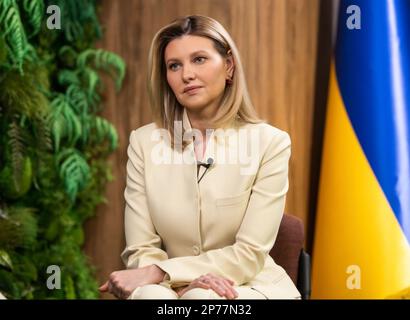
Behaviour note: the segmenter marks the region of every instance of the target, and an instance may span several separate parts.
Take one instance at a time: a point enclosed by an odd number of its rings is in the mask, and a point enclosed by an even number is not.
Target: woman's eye
[[[175,63],[173,63],[169,65],[169,69],[173,71],[175,71],[177,66],[179,65]]]
[[[197,57],[193,60],[196,62],[202,63],[207,59],[204,57]]]

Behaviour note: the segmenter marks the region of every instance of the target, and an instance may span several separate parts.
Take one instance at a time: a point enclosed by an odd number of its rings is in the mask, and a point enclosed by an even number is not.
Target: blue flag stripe
[[[394,212],[408,240],[410,241],[410,154],[409,148],[410,126],[410,0],[342,0],[340,4],[340,10],[337,45],[335,55],[336,71],[341,93],[348,115],[359,141],[376,177]],[[349,29],[346,22],[352,13],[347,13],[347,8],[353,4],[360,8],[361,21],[360,25],[361,29]]]

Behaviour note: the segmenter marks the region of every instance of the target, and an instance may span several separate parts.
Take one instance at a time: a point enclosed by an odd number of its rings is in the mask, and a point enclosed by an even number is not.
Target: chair
[[[311,286],[310,267],[311,269],[310,255],[304,251],[304,229],[302,220],[292,215],[284,214],[281,222],[276,240],[274,245],[270,252],[270,255],[278,265],[282,266],[295,284],[301,294],[302,299],[309,299],[311,292]]]

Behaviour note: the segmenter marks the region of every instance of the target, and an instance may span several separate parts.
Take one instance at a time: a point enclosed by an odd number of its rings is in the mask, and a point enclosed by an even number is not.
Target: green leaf
[[[83,117],[89,113],[90,106],[88,96],[87,98],[87,93],[80,87],[74,84],[68,88],[66,93],[67,97],[70,101],[70,103],[74,108],[77,114],[82,116]]]
[[[79,152],[74,149],[66,149],[57,155],[57,162],[59,169],[60,176],[64,183],[65,189],[71,200],[74,201],[77,193],[85,187],[89,181],[90,173],[90,169],[85,159],[81,156]]]
[[[0,32],[5,38],[11,53],[9,56],[11,59],[13,64],[15,64],[19,69],[22,73],[22,66],[24,57],[26,53],[28,44],[24,28],[20,18],[19,10],[15,0],[2,0],[0,3]]]
[[[33,32],[30,36],[37,34],[40,30],[44,12],[45,12],[44,8],[44,4],[43,0],[24,0],[23,5],[24,10],[27,12],[29,21],[33,28]]]
[[[11,270],[13,269],[12,262],[7,252],[3,250],[0,249],[0,266],[5,267]]]
[[[32,180],[32,166],[31,161],[29,157],[25,157],[22,161],[22,165],[18,170],[17,174],[15,173],[17,169],[6,166],[0,173],[0,190],[5,199],[16,199],[20,198],[26,194],[29,190],[31,186]]]
[[[58,75],[58,80],[59,84],[64,86],[75,85],[82,85],[78,76],[78,72],[77,72],[70,70],[65,69],[65,70],[60,71]]]
[[[63,278],[64,284],[64,290],[66,294],[66,298],[69,299],[76,299],[75,288],[73,279],[69,275]]]
[[[81,136],[82,132],[81,123],[77,116],[74,112],[67,99],[64,95],[60,94],[51,102],[51,112],[48,119],[51,127],[51,132],[54,142],[54,148],[57,153],[59,151],[60,143],[63,138],[67,138],[68,143],[73,146],[76,142]]]
[[[105,70],[115,81],[117,91],[120,88],[125,75],[125,64],[123,60],[119,56],[114,53],[100,49],[88,49],[83,52],[78,56],[77,60],[77,64],[79,68],[85,68],[90,65],[94,66],[95,68]]]
[[[101,82],[100,77],[97,72],[90,68],[84,68],[83,70],[82,68],[80,75],[82,78],[87,88],[88,98],[91,102],[92,101],[92,97],[97,93],[98,93],[102,86]]]

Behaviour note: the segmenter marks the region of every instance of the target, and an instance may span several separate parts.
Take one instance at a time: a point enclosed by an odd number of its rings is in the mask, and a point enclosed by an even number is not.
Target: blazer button
[[[200,251],[199,247],[197,246],[193,246],[193,251],[195,255],[199,255]]]

